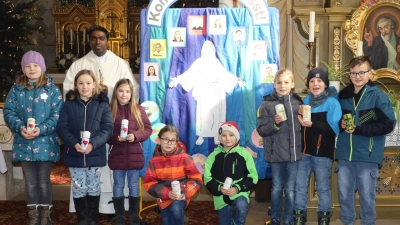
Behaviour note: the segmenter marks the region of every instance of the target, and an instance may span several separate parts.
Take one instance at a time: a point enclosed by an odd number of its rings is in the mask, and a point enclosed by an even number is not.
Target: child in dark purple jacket
[[[130,224],[139,224],[140,220],[138,216],[138,209],[140,200],[139,193],[139,171],[144,165],[144,160],[143,151],[141,143],[150,137],[152,130],[150,122],[142,106],[138,105],[135,100],[132,82],[128,79],[121,79],[115,85],[110,106],[114,123],[114,128],[112,138],[107,142],[110,146],[108,161],[108,165],[113,171],[113,200],[116,217],[115,224],[125,225],[124,191],[125,183],[125,177],[127,177],[129,192],[129,216]],[[121,126],[124,119],[129,121],[127,126]],[[121,130],[125,131],[126,135],[121,135]]]

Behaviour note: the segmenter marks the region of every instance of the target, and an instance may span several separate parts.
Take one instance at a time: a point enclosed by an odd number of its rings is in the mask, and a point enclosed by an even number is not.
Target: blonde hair
[[[135,98],[133,88],[133,83],[128,79],[120,79],[116,84],[114,88],[110,106],[113,120],[115,121],[116,116],[118,108],[117,89],[122,85],[128,85],[130,89],[131,93],[131,97],[129,101],[130,111],[139,126],[139,130],[144,130],[144,124],[141,117],[141,113],[139,108],[135,100]]]
[[[79,92],[77,88],[77,81],[80,76],[85,75],[90,75],[93,80],[93,82],[95,85],[94,89],[92,91],[92,96],[98,95],[101,91],[99,84],[98,86],[96,80],[94,73],[90,70],[85,69],[80,71],[79,71],[76,75],[74,79],[74,86],[73,93],[70,97],[69,100],[72,100],[76,98],[79,94]]]
[[[23,76],[18,77],[16,83],[22,86],[24,86],[29,90],[33,89],[34,88],[39,88],[46,85],[48,81],[48,79],[44,72],[42,70],[42,73],[40,77],[39,78],[38,82],[35,83],[35,86],[30,85],[28,77],[24,74]]]
[[[286,68],[282,68],[278,70],[275,75],[274,82],[275,83],[277,82],[279,77],[283,75],[288,75],[291,79],[294,84],[294,76],[292,71]]]

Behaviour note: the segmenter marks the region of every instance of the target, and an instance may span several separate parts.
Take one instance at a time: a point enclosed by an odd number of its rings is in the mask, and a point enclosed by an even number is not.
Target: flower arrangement
[[[328,71],[329,80],[332,81],[340,81],[343,86],[347,86],[346,85],[342,79],[343,77],[347,76],[349,72],[348,69],[348,65],[345,65],[341,67],[339,67],[334,63],[329,64],[323,61],[320,62],[325,66]]]
[[[57,56],[56,63],[60,69],[65,70],[69,69],[69,68],[72,64],[74,62],[79,59],[79,57],[74,55],[74,54],[70,52],[71,53],[65,54],[63,54],[63,56],[59,58]]]

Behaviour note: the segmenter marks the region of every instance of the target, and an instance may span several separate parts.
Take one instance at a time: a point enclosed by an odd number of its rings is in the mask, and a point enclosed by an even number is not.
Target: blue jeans
[[[125,177],[127,177],[127,182],[129,190],[129,196],[135,197],[139,197],[139,170],[113,170],[113,181],[114,179],[113,188],[113,197],[124,197]]]
[[[298,168],[298,161],[294,162],[290,162],[270,163],[272,172],[272,179],[271,202],[271,218],[280,221],[283,219],[284,223],[292,223],[293,221],[294,192],[297,172]],[[285,200],[283,218],[281,217],[283,194],[283,188],[285,191]]]
[[[230,206],[228,205],[218,210],[219,224],[220,225],[232,225],[230,224],[239,225],[243,225],[245,222],[248,210],[248,203],[247,199],[243,196],[239,196],[239,197],[235,199],[233,203]],[[233,211],[235,211],[233,219],[232,221],[232,218]]]
[[[307,204],[308,188],[310,180],[311,173],[314,172],[316,183],[316,188],[318,195],[318,205],[317,212],[330,212],[332,204],[331,197],[331,192],[330,181],[332,161],[330,158],[324,157],[318,157],[306,155],[302,154],[302,158],[299,162],[297,176],[296,180],[295,197],[295,201],[294,210],[307,210]]]
[[[183,225],[184,223],[184,209],[186,205],[186,201],[184,200],[176,200],[174,201],[173,201],[171,205],[170,205],[166,208],[162,210],[161,209],[162,225]]]
[[[101,172],[101,168],[99,167],[78,168],[74,167],[69,167],[69,169],[71,176],[73,185],[71,186],[72,190],[73,198],[81,198],[87,196],[85,195],[94,196],[99,196],[101,192],[101,184],[100,180]]]
[[[341,210],[340,217],[345,225],[353,225],[356,219],[355,202],[355,193],[357,189],[360,197],[360,211],[361,223],[364,225],[375,225],[376,211],[375,207],[376,203],[376,196],[377,180],[379,175],[378,164],[366,162],[351,162],[344,160],[340,160],[337,168],[338,174],[338,180],[339,202],[341,206]]]
[[[25,161],[27,162],[21,162],[22,168],[25,175],[25,185],[27,197],[27,201],[28,205],[31,204],[52,204],[52,188],[50,180],[50,175],[52,162],[38,162],[40,161],[31,162]]]

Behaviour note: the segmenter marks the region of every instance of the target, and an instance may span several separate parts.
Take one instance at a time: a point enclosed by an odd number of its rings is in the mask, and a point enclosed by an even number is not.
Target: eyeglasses
[[[160,138],[163,142],[165,144],[176,144],[177,142],[177,140],[170,140],[166,138]]]
[[[349,72],[350,77],[354,78],[357,77],[358,74],[360,78],[361,76],[361,78],[365,76],[365,74],[369,72],[370,71],[372,70],[368,70],[368,71],[353,72]]]

